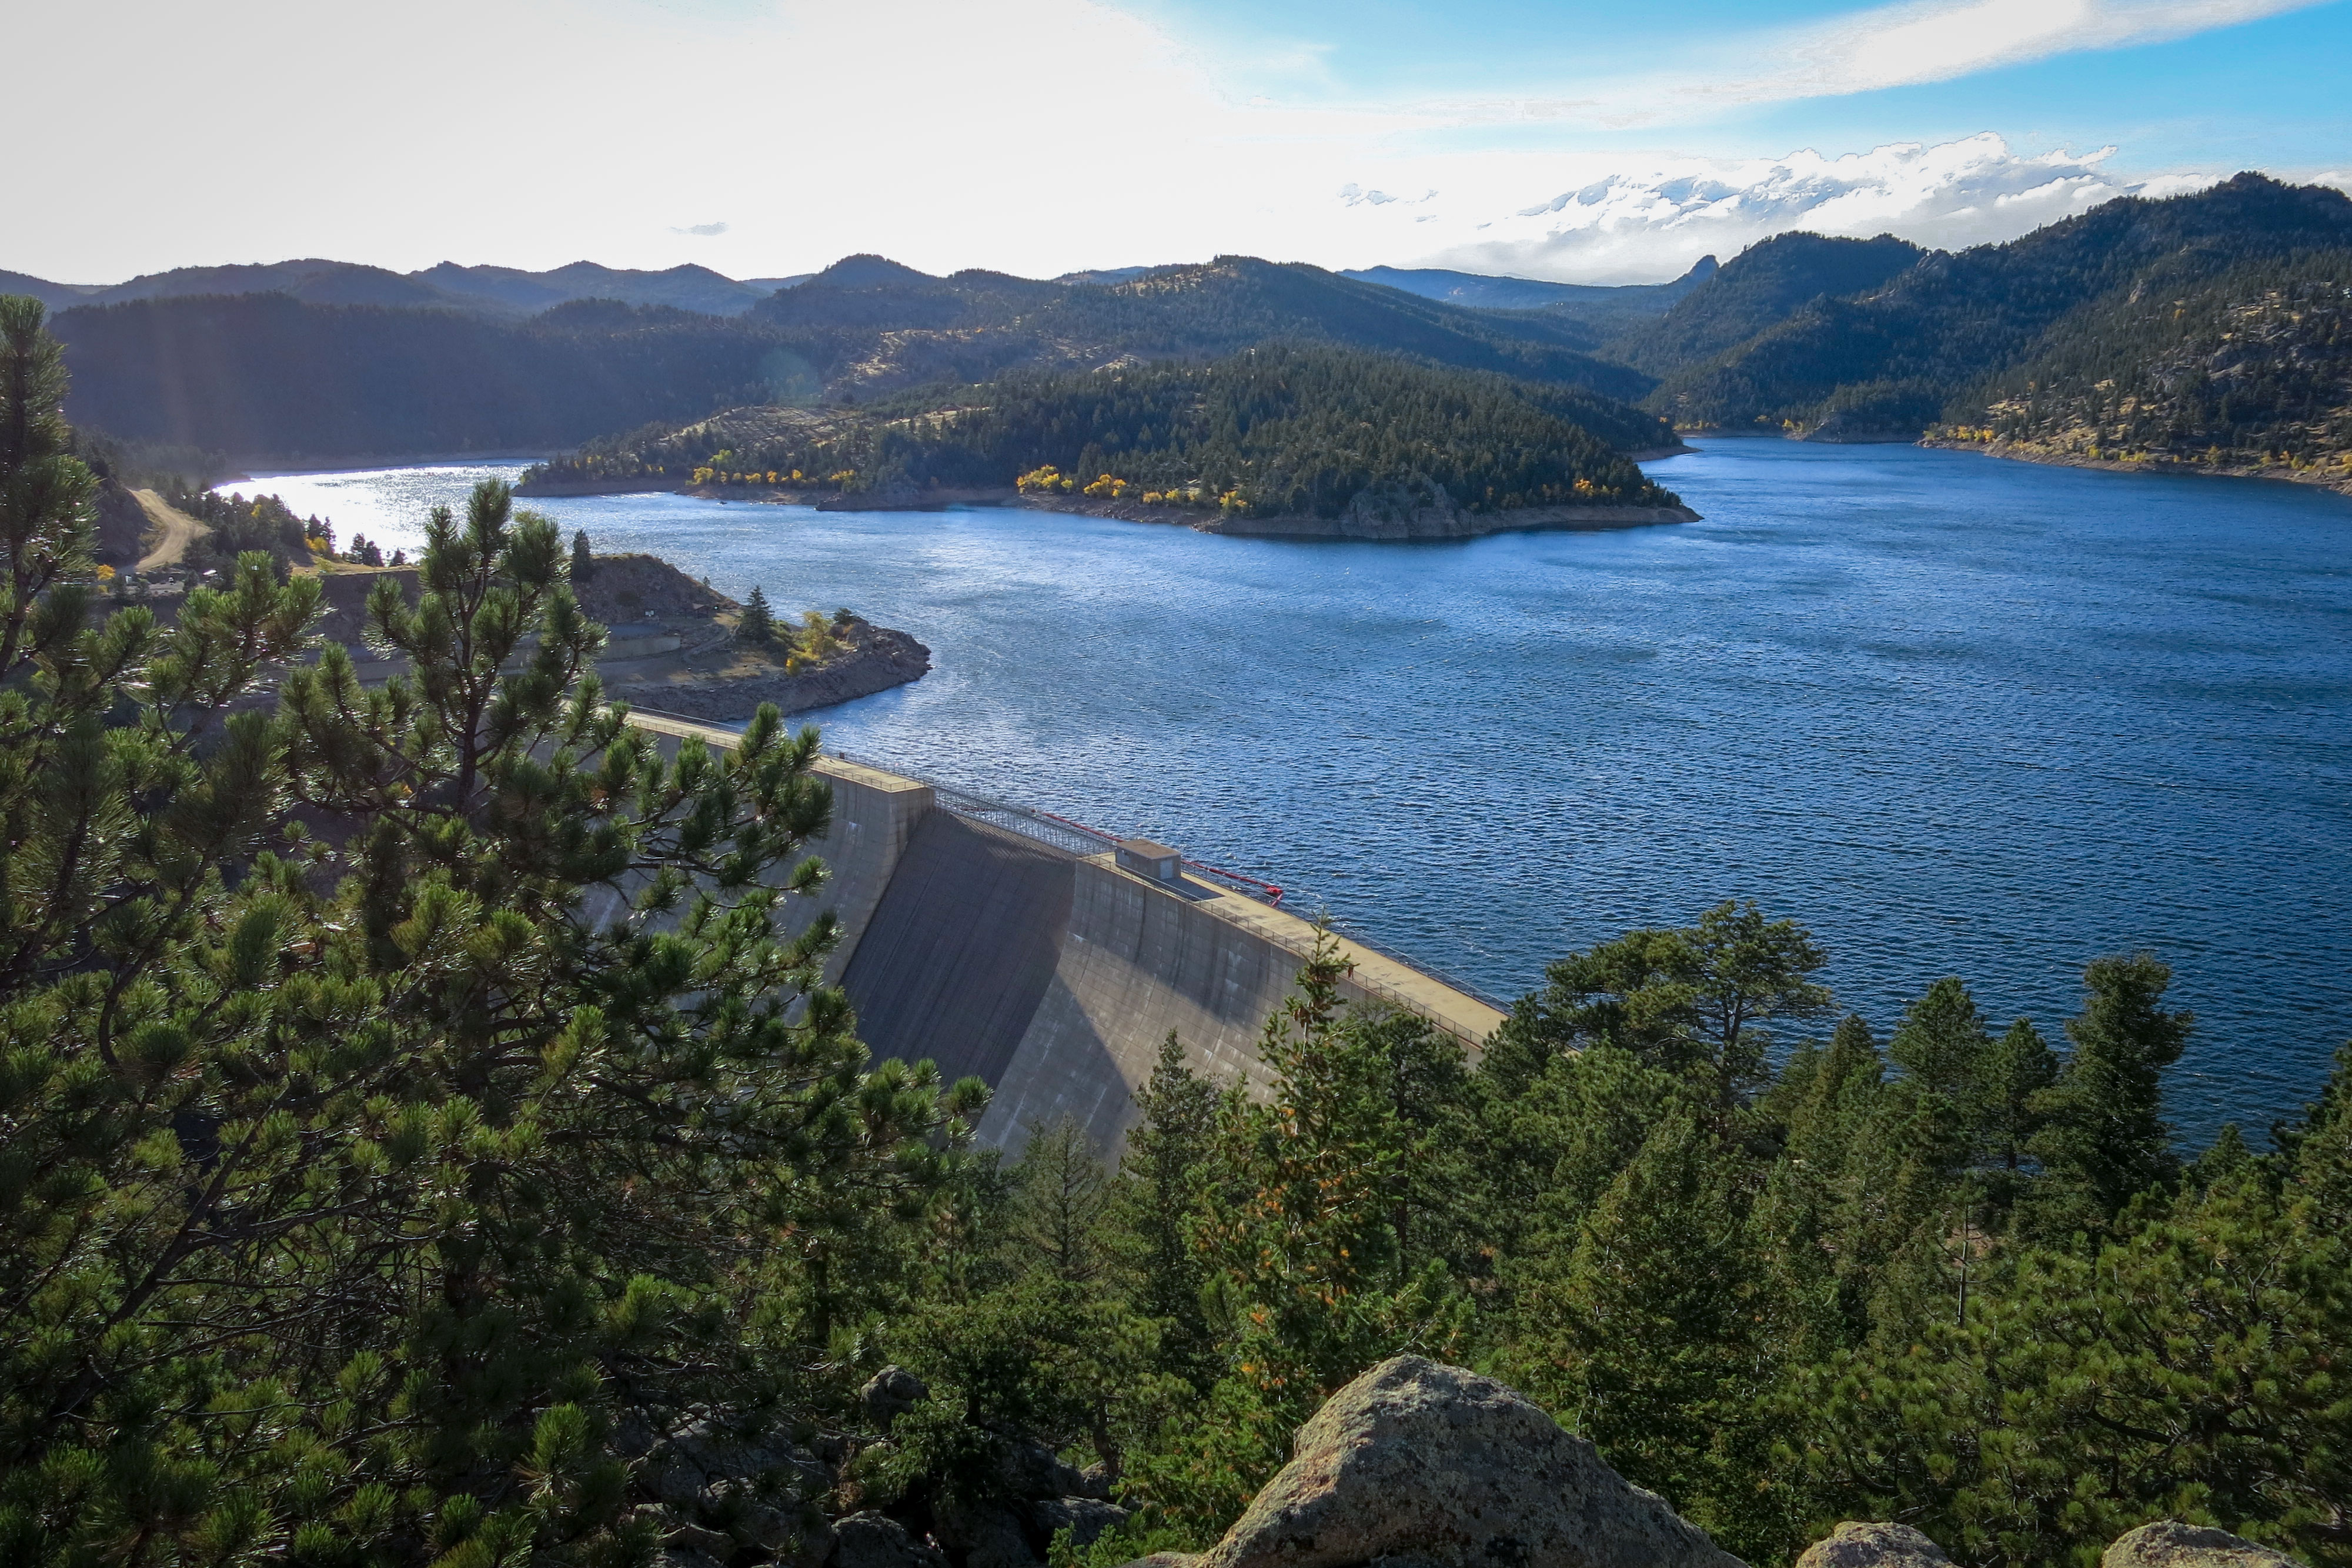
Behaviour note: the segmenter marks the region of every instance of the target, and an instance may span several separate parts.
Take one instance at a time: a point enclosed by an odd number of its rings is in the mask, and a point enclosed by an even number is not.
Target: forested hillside
[[[1868,291],[1916,264],[1927,252],[1888,235],[1871,240],[1832,238],[1804,233],[1774,235],[1748,248],[1654,319],[1621,333],[1604,350],[1610,356],[1659,373],[1689,370],[1775,326],[1816,300]]]
[[[563,447],[654,422],[678,427],[748,403],[845,408],[924,388],[1146,361],[1206,361],[1275,340],[1373,351],[1643,402],[1683,429],[1783,430],[1824,439],[1914,439],[1928,429],[2013,432],[2016,448],[2081,454],[2125,447],[2240,467],[2331,461],[2341,453],[2327,287],[2352,243],[2352,198],[2246,173],[2203,193],[2167,200],[2119,199],[2005,245],[1930,254],[1905,241],[1783,234],[1671,284],[1626,290],[1376,270],[1385,283],[1246,257],[1042,281],[977,270],[935,277],[876,256],[849,256],[811,277],[738,283],[692,267],[631,274],[581,264],[547,273],[445,266],[408,276],[322,261],[187,270],[113,287],[57,320],[78,372],[75,416],[117,439],[280,460]],[[2275,273],[2293,298],[2223,346],[2224,325],[2268,308]],[[634,309],[571,297],[585,289],[676,303]]]
[[[682,419],[772,395],[774,342],[708,315],[591,302],[572,303],[520,323],[442,310],[308,305],[281,294],[152,300],[65,311],[55,325],[76,372],[73,417],[121,440],[289,459],[542,449],[661,417]]]
[[[2170,267],[2155,267],[2124,299],[2111,299],[2050,333],[2032,359],[1995,381],[1976,420],[1950,431],[1958,437],[2014,444],[2038,455],[2124,461],[2172,461],[2226,466],[2352,470],[2352,248],[2233,267],[2218,277],[2173,277]]]
[[[1018,482],[1077,490],[1172,505],[1284,515],[1334,516],[1370,486],[1425,477],[1474,512],[1574,504],[1661,506],[1675,504],[1625,455],[1675,444],[1663,421],[1582,390],[1418,364],[1400,357],[1280,341],[1205,363],[1177,361],[1073,373],[1014,372],[978,385],[925,389],[828,414],[748,410],[686,428],[608,439],[535,470],[525,486],[657,475],[678,483],[746,483],[904,495],[937,486],[1007,488]]]
[[[1316,340],[1638,398],[1652,380],[1570,347],[1577,333],[1532,319],[1499,319],[1305,268],[1234,258],[1111,285],[1044,283],[979,272],[936,279],[877,257],[852,257],[731,319],[582,299],[520,320],[467,311],[315,304],[282,293],[161,298],[67,310],[56,322],[76,372],[74,417],[119,439],[281,459],[562,447],[660,418],[681,423],[747,402],[856,402],[939,381],[980,382],[1013,370],[1089,369],[1118,360],[1203,359],[1278,337]],[[523,285],[474,277],[475,287]]]
[[[1346,346],[1399,352],[1445,364],[1587,387],[1618,398],[1640,397],[1653,384],[1649,377],[1579,351],[1587,336],[1538,317],[1496,315],[1431,301],[1312,267],[1229,256],[1199,266],[1162,268],[1115,284],[1048,284],[978,271],[937,279],[873,257],[853,257],[753,308],[747,319],[777,325],[821,349],[812,352],[833,389],[856,396],[943,379],[979,381],[1009,369],[1090,368],[1126,354],[1149,359],[1208,357],[1277,338],[1315,339]]]
[[[1675,372],[1652,399],[1681,425],[1818,429],[1822,434],[1915,436],[1939,419],[1979,424],[2003,380],[2051,347],[2095,382],[2139,374],[2142,356],[2158,350],[2147,314],[2129,310],[2135,298],[2160,292],[2188,316],[2189,297],[2238,267],[2290,262],[2305,252],[2352,247],[2352,199],[2327,187],[2293,187],[2245,173],[2203,193],[2163,201],[2123,198],[2006,245],[1931,256],[1876,288],[1814,303],[1710,361]],[[2245,424],[2244,440],[2277,439]]]

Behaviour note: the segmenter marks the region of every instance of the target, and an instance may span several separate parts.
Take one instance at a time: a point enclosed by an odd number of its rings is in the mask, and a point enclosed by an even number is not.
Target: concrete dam
[[[810,849],[830,867],[831,882],[798,921],[833,908],[844,929],[826,977],[844,987],[858,1012],[859,1032],[877,1058],[931,1059],[948,1082],[977,1075],[994,1092],[977,1133],[983,1144],[1016,1148],[1031,1125],[1074,1116],[1103,1149],[1116,1154],[1137,1113],[1130,1092],[1149,1078],[1162,1041],[1172,1029],[1198,1072],[1264,1083],[1256,1048],[1267,1017],[1286,999],[1315,936],[1311,923],[1165,851],[1148,860],[1087,830],[827,755],[816,766],[834,791],[831,832]],[[1342,994],[1417,1014],[1475,1051],[1504,1019],[1498,1009],[1384,953],[1339,936],[1341,950],[1355,964]],[[671,742],[696,735],[715,748],[732,748],[739,737],[729,730],[640,712],[630,722]]]

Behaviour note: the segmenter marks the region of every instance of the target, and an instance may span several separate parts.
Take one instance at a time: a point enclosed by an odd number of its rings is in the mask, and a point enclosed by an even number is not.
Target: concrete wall
[[[877,1056],[933,1061],[948,1082],[976,1075],[993,1086],[1002,1083],[1053,977],[1070,917],[1074,873],[1071,857],[1003,829],[935,810],[918,825],[841,982],[857,1009],[859,1033]]]
[[[927,785],[828,757],[820,758],[815,769],[833,788],[831,831],[808,849],[828,868],[828,882],[816,897],[789,901],[784,925],[790,935],[799,935],[825,909],[832,909],[843,924],[843,938],[824,967],[827,981],[839,983],[919,823],[935,814],[933,791]],[[680,739],[694,735],[715,747],[731,749],[739,738],[730,731],[633,712],[630,724],[654,737],[664,757],[674,758]]]
[[[809,904],[836,909],[845,937],[827,973],[846,989],[875,1056],[935,1061],[947,1080],[978,1075],[995,1093],[977,1132],[984,1143],[1017,1149],[1033,1125],[1074,1115],[1106,1153],[1116,1155],[1136,1114],[1130,1092],[1149,1078],[1163,1038],[1175,1030],[1195,1071],[1263,1084],[1256,1047],[1268,1016],[1286,1001],[1316,934],[1304,919],[1192,878],[1172,888],[1118,869],[1110,853],[1081,857],[940,809],[928,786],[828,758],[818,766],[835,791],[833,832],[813,849],[833,870],[824,895]],[[1416,1012],[1475,1050],[1503,1019],[1499,1011],[1393,959],[1342,940],[1342,952],[1357,965],[1342,994]],[[674,743],[692,733],[719,747],[733,743],[730,732],[638,715],[632,721]]]

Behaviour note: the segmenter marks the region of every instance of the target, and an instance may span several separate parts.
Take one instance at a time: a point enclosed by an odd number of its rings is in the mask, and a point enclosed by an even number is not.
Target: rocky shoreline
[[[1969,441],[1944,437],[1920,438],[1916,444],[1935,449],[1973,452],[1986,456],[2040,465],[2137,474],[2156,474],[2211,478],[2264,479],[2306,485],[2352,497],[2352,465],[2337,465],[2332,472],[2317,468],[2295,469],[2284,464],[2213,465],[2164,456],[2126,459],[2094,458],[2084,455],[2018,443]]]
[[[762,703],[773,703],[786,715],[829,706],[914,682],[930,670],[929,649],[906,632],[877,625],[853,615],[835,622],[839,633],[850,646],[814,668],[789,674],[780,667],[747,673],[685,671],[652,678],[608,677],[606,695],[637,707],[702,720],[741,720],[749,717]]]
[[[1701,516],[1687,507],[1567,505],[1486,512],[1461,508],[1427,480],[1366,491],[1336,518],[1302,515],[1255,516],[1127,500],[1024,493],[1011,486],[888,490],[847,495],[784,486],[673,486],[637,479],[526,486],[519,495],[586,495],[670,492],[706,499],[769,505],[806,505],[825,512],[943,510],[952,507],[1016,507],[1186,528],[1210,534],[1273,538],[1415,542],[1462,539],[1505,532],[1608,530],[1698,521]],[[1645,459],[1677,455],[1673,451],[1636,455]]]

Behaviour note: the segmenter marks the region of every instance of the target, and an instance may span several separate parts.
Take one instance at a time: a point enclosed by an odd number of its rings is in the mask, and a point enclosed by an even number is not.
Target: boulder
[[[1829,1537],[1813,1544],[1798,1558],[1795,1568],[1946,1568],[1950,1560],[1936,1543],[1912,1527],[1895,1522],[1846,1521],[1839,1524]]]
[[[920,1378],[894,1364],[885,1367],[861,1387],[858,1397],[870,1420],[880,1431],[888,1432],[896,1417],[911,1408],[918,1402],[929,1396],[929,1388]]]
[[[933,1509],[932,1524],[938,1542],[965,1568],[1037,1568],[1044,1556],[1031,1541],[1027,1509],[1023,1503],[1000,1501],[965,1502],[943,1497]]]
[[[1102,1535],[1126,1522],[1129,1511],[1110,1502],[1088,1497],[1071,1496],[1034,1501],[1025,1504],[1034,1533],[1050,1544],[1055,1536],[1065,1530],[1069,1531],[1072,1546],[1080,1550],[1092,1545]]]
[[[1743,1568],[1660,1498],[1626,1481],[1602,1462],[1592,1445],[1568,1433],[1538,1406],[1498,1382],[1416,1355],[1385,1361],[1340,1390],[1296,1434],[1291,1462],[1267,1485],[1198,1568],[1360,1568],[1375,1563],[1439,1568]]]
[[[2216,1528],[2192,1525],[2174,1519],[2145,1524],[2121,1536],[2107,1548],[2101,1560],[2101,1568],[2301,1568],[2294,1560],[2276,1551]]]
[[[926,1542],[917,1542],[898,1521],[880,1512],[863,1511],[840,1518],[834,1525],[835,1544],[824,1568],[948,1568],[945,1557],[938,1549]]]

